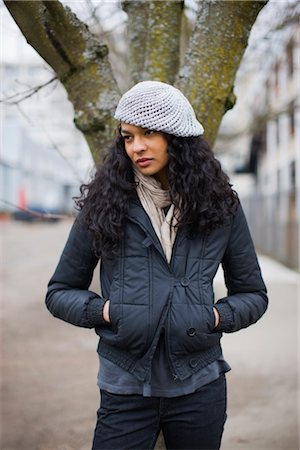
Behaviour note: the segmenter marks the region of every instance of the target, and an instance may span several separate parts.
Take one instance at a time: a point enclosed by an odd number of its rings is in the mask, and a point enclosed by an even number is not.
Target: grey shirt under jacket
[[[97,384],[99,388],[115,394],[128,395],[136,394],[148,397],[161,397],[168,398],[181,396],[190,394],[196,391],[205,385],[215,381],[220,375],[229,371],[230,367],[222,357],[203,368],[186,379],[182,381],[174,377],[168,365],[164,349],[164,343],[161,337],[154,356],[151,371],[151,379],[147,382],[143,382],[138,380],[131,374],[105,358],[100,357],[100,361]]]
[[[118,256],[112,259],[102,259],[100,267],[102,296],[88,289],[98,260],[93,251],[91,233],[76,219],[57,267],[49,283],[46,299],[47,307],[54,316],[80,327],[94,328],[100,338],[98,348],[99,355],[112,362],[133,375],[140,381],[146,382],[161,333],[165,329],[166,354],[172,374],[180,380],[186,379],[222,356],[220,341],[223,332],[231,333],[255,323],[266,311],[268,299],[253,244],[242,208],[239,206],[235,215],[229,218],[224,225],[208,234],[200,234],[191,240],[182,229],[178,231],[169,265],[150,220],[137,198],[130,203],[125,230],[125,236],[120,247]],[[226,297],[214,301],[213,280],[220,264],[222,264],[228,293]],[[106,299],[110,300],[110,325],[104,322],[102,312]],[[214,304],[220,314],[220,326],[215,330]]]

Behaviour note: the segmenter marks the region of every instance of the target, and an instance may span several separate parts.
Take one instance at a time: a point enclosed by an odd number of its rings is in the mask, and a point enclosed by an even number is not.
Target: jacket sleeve
[[[234,332],[242,328],[245,328],[254,323],[263,315],[267,308],[268,302],[267,291],[261,273],[253,243],[242,207],[239,206],[237,212],[232,221],[231,227],[231,231],[227,247],[222,262],[224,273],[225,282],[227,289],[227,296],[217,301],[215,306],[219,312],[220,318],[220,323],[217,329],[224,332]]]
[[[98,262],[98,260],[93,251],[90,233],[81,225],[77,219],[73,225],[70,234],[55,271],[48,285],[48,290],[46,296],[46,305],[50,312],[56,317],[77,326],[91,328],[105,324],[103,317],[103,308],[105,300],[94,292],[88,290],[92,279],[94,270]]]

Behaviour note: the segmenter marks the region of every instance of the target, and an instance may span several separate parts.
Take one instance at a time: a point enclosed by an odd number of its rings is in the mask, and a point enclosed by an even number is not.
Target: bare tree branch
[[[24,91],[16,93],[10,96],[0,99],[0,103],[2,103],[10,105],[14,105],[18,104],[31,97],[45,87],[49,85],[58,78],[55,76],[43,84],[33,87],[30,88]]]
[[[72,164],[65,156],[61,149],[59,147],[53,140],[44,128],[40,125],[39,126],[39,130],[42,130],[47,139],[50,143],[52,147],[66,163],[80,184],[84,182],[79,174],[77,170]],[[25,119],[32,127],[37,127],[37,125],[35,121],[34,123],[21,107],[19,103],[17,103],[16,106],[18,109],[20,113]]]

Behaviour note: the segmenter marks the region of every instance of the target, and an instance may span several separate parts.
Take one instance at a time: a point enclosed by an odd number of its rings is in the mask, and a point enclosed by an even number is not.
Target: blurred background
[[[1,4],[1,95],[0,214],[1,248],[1,320],[2,326],[1,345],[1,450],[89,449],[99,399],[96,386],[97,364],[96,348],[97,338],[90,330],[79,330],[53,319],[43,306],[47,283],[54,269],[74,218],[73,196],[78,194],[80,184],[88,180],[93,170],[93,161],[86,142],[73,123],[73,109],[62,86],[53,77],[53,72],[28,44],[5,7]],[[234,108],[225,114],[214,149],[241,200],[246,213],[270,296],[270,310],[256,326],[237,335],[224,337],[224,355],[233,369],[228,375],[230,393],[229,418],[224,437],[223,449],[260,449],[297,450],[299,446],[299,415],[297,399],[298,364],[300,207],[300,50],[299,1],[272,1],[261,11],[251,33],[249,44],[238,72],[235,87],[237,102]],[[91,29],[109,44],[111,63],[120,88],[126,90],[126,15],[118,1],[64,1]],[[197,8],[197,0],[185,1],[185,12],[188,34],[192,28]],[[216,299],[225,294],[223,276],[219,271],[215,285]],[[97,272],[91,289],[98,290]],[[164,448],[161,440],[157,448]]]

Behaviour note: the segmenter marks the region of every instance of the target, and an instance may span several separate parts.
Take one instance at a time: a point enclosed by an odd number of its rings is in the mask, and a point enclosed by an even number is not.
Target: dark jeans
[[[221,375],[217,380],[204,386],[192,394],[172,398],[144,397],[140,395],[119,395],[101,391],[101,405],[97,413],[98,417],[93,444],[93,450],[106,450],[110,449],[119,450],[129,449],[134,450],[148,450],[154,448],[160,430],[162,430],[167,449],[187,450],[194,449],[200,450],[219,449],[224,425],[226,418],[226,384],[225,375]]]

